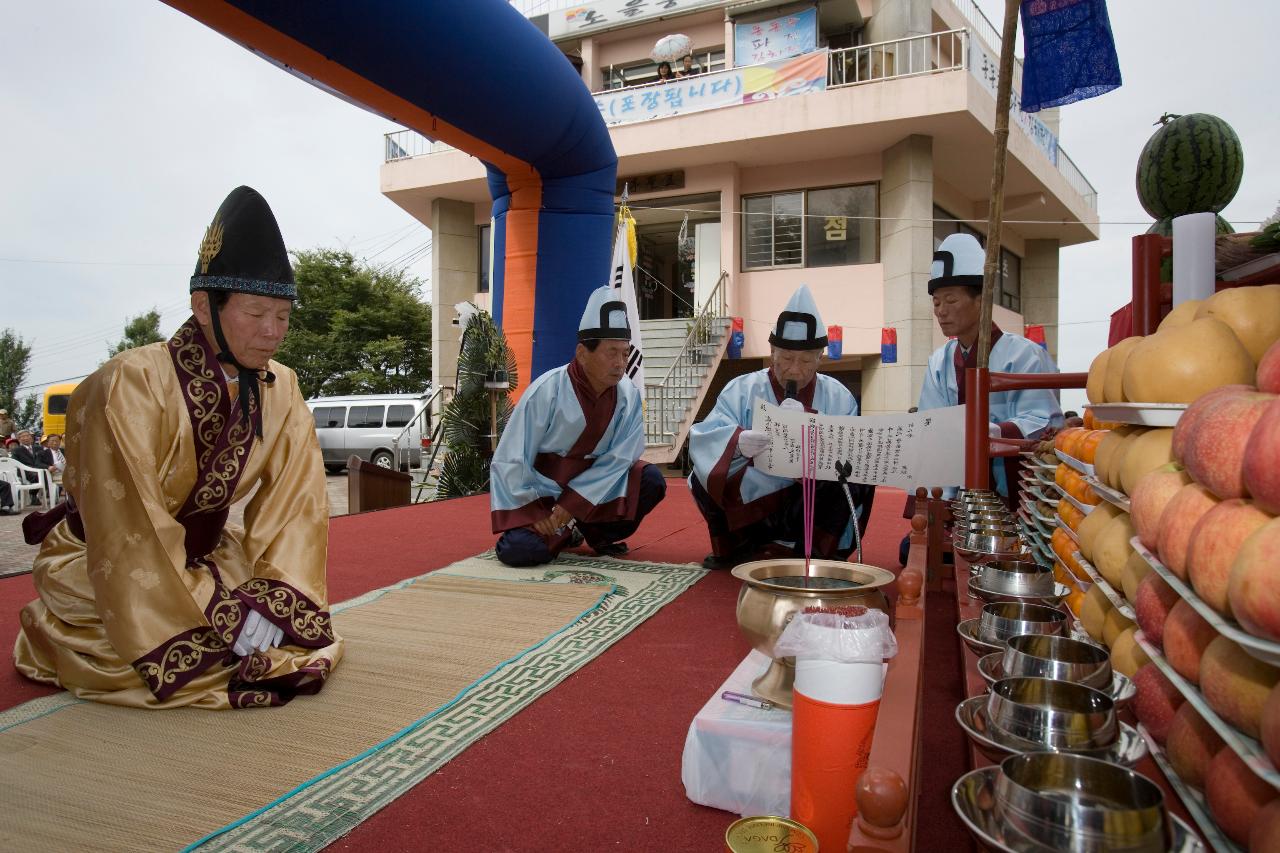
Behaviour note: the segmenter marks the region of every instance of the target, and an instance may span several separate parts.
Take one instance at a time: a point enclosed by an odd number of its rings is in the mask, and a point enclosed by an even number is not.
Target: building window
[[[1020,312],[1021,259],[1007,249],[1001,249],[1001,284],[999,300],[1001,305],[1015,312]]]
[[[993,295],[993,302],[1015,312],[1021,312],[1020,302],[1021,284],[1021,258],[1003,247],[1000,254],[999,285],[997,293]],[[952,221],[937,221],[957,219],[953,215],[936,205],[933,209],[934,223],[934,248],[937,249],[946,237],[956,233],[965,233],[973,235],[985,249],[984,235],[965,223]]]
[[[874,263],[878,260],[878,229],[877,224],[878,184],[858,185],[744,197],[743,268],[814,267]]]
[[[478,293],[490,293],[490,286],[492,226],[488,224],[478,226],[479,264],[479,270]]]
[[[801,266],[803,250],[803,192],[792,192],[744,198],[744,217],[743,266],[748,269],[766,267]]]
[[[958,218],[941,208],[934,205],[933,214],[934,249],[936,250],[947,236],[957,233],[966,233],[976,237],[983,244],[983,235],[966,223],[953,221],[939,221],[943,220],[954,220]]]

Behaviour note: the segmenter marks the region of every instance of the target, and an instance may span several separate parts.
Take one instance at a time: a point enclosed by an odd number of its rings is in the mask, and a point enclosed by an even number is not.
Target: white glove
[[[739,434],[738,443],[738,450],[744,457],[753,458],[768,449],[771,445],[772,439],[766,432],[752,430],[745,430]]]
[[[993,438],[997,438],[1001,437],[1002,433],[999,425],[995,423],[989,423],[989,437]]]
[[[243,626],[233,646],[233,653],[242,657],[246,656],[255,651],[264,652],[271,648],[279,645],[283,637],[283,631],[264,618],[256,610],[250,610]]]
[[[789,410],[800,411],[804,411],[804,405],[799,400],[792,398],[785,398],[779,405],[780,408]]]

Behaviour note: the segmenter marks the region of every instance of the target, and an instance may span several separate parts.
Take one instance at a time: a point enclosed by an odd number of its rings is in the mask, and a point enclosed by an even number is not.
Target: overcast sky
[[[345,245],[381,264],[420,250],[409,272],[429,278],[428,232],[377,191],[383,134],[396,127],[284,73],[157,0],[2,0],[4,13],[0,27],[0,160],[5,166],[0,209],[0,328],[14,328],[34,348],[28,383],[46,383],[87,373],[96,367],[128,317],[158,307],[166,334],[186,317],[187,282],[203,231],[225,194],[238,183],[254,186],[271,202],[290,249]],[[1122,89],[1063,109],[1060,143],[1099,191],[1101,220],[1142,225],[1103,225],[1101,241],[1064,250],[1061,259],[1061,368],[1081,371],[1105,344],[1109,313],[1130,299],[1130,237],[1150,223],[1132,188],[1136,158],[1161,113],[1211,112],[1227,120],[1242,138],[1246,163],[1243,186],[1223,216],[1235,222],[1267,218],[1280,201],[1280,159],[1273,154],[1280,132],[1275,81],[1280,78],[1280,59],[1269,35],[1275,19],[1275,3],[1258,0],[1124,0],[1109,5],[1125,82]],[[1000,21],[1000,0],[978,0],[992,21]],[[1081,398],[1068,393],[1063,402],[1077,406]]]

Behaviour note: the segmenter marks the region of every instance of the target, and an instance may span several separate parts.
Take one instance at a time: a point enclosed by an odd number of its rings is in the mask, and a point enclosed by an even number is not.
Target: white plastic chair
[[[0,460],[0,477],[8,482],[13,493],[16,510],[28,505],[34,506],[43,500],[46,506],[52,506],[50,481],[46,470],[26,466],[11,458]],[[36,475],[36,482],[30,484],[24,475],[28,473]]]

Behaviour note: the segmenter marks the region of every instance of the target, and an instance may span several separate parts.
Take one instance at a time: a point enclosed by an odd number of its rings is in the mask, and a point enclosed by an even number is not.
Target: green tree
[[[467,324],[461,343],[455,395],[442,412],[442,438],[445,444],[445,453],[435,499],[465,496],[489,490],[491,407],[490,391],[485,387],[486,380],[496,370],[506,370],[507,389],[498,393],[496,434],[501,435],[513,409],[508,393],[517,386],[516,362],[503,333],[487,312],[479,311]]]
[[[294,252],[298,298],[291,317],[290,328],[276,358],[296,371],[304,397],[366,393],[399,393],[420,392],[427,388],[431,374],[431,306],[421,300],[421,281],[400,271],[388,271],[357,262],[349,252],[329,249]]]
[[[12,329],[5,329],[0,335],[0,408],[6,409],[19,428],[35,428],[38,415],[38,401],[36,395],[30,395],[19,401],[18,391],[24,384],[28,376],[31,348]]]
[[[18,407],[17,390],[26,382],[31,352],[31,348],[11,329],[5,329],[0,335],[0,408],[6,409],[12,414],[16,413]]]
[[[161,334],[159,327],[160,319],[160,313],[154,309],[146,313],[128,319],[124,327],[124,335],[123,339],[109,347],[108,359],[123,351],[141,346],[166,340],[165,336]]]

